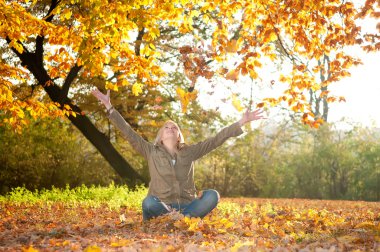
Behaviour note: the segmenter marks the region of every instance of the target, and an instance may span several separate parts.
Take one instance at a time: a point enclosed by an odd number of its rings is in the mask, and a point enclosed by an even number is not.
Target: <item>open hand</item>
[[[257,109],[253,111],[249,111],[251,110],[248,108],[239,121],[240,127],[248,122],[254,121],[255,120],[264,119],[266,118],[262,115],[263,111],[262,109]]]
[[[109,91],[108,89],[106,94],[104,94],[97,89],[94,90],[90,92],[94,95],[100,102],[104,104],[107,110],[112,107],[110,100],[110,89]]]

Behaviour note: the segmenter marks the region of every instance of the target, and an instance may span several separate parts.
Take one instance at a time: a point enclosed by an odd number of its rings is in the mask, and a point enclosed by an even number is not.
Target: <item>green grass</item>
[[[65,189],[55,188],[54,187],[50,190],[30,191],[22,187],[14,188],[11,192],[4,196],[0,196],[0,202],[9,203],[17,205],[25,204],[29,205],[42,204],[50,204],[58,202],[62,203],[67,206],[73,206],[84,205],[94,207],[106,206],[112,209],[118,209],[121,207],[127,207],[131,209],[140,210],[142,201],[147,193],[147,188],[141,186],[131,189],[126,186],[117,186],[111,183],[108,187],[92,186],[88,187],[84,185],[79,187],[71,188],[68,185]]]

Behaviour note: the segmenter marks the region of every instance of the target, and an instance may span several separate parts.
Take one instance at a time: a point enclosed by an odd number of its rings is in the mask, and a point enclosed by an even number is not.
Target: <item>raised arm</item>
[[[139,153],[146,158],[149,154],[152,148],[152,144],[148,142],[135,132],[132,128],[124,119],[119,112],[114,109],[110,101],[110,93],[109,89],[105,95],[97,89],[90,92],[107,108],[107,114],[112,123],[120,130],[123,136],[132,146]]]
[[[264,118],[262,115],[262,110],[259,109],[254,111],[247,110],[242,116],[240,120],[227,127],[223,129],[214,136],[196,144],[192,145],[188,147],[189,154],[192,160],[196,160],[210,152],[218,147],[224,143],[227,139],[231,137],[235,137],[241,135],[243,132],[241,128],[246,123]]]

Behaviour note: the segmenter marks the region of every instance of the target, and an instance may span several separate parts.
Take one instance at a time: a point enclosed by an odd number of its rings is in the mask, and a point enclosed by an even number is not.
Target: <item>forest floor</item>
[[[9,201],[0,201],[0,251],[380,251],[380,203],[376,202],[291,199],[224,198],[213,212],[202,220],[198,218],[185,218],[176,212],[143,223],[139,203],[132,207],[125,205],[115,209],[104,203],[97,206],[92,206],[80,203],[70,204],[62,202],[16,203]]]

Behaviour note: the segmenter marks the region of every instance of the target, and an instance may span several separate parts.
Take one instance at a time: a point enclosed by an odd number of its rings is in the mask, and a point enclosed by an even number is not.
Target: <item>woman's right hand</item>
[[[91,91],[92,95],[94,95],[100,102],[104,104],[107,110],[111,108],[112,106],[111,102],[110,101],[110,89],[109,91],[108,89],[106,94],[104,94],[101,92],[96,88],[95,90]]]

